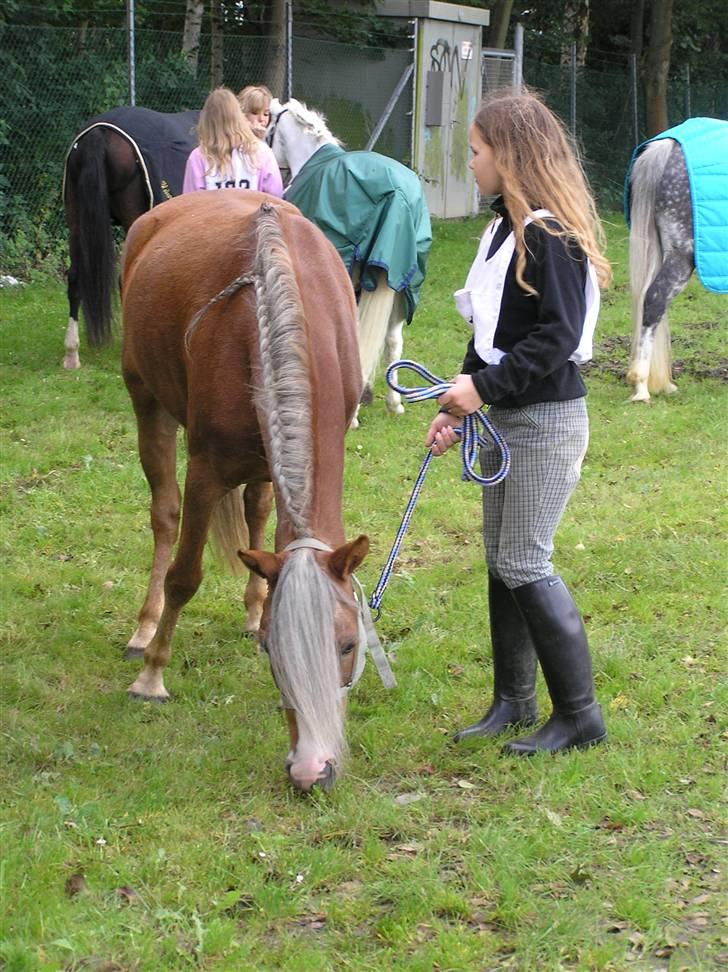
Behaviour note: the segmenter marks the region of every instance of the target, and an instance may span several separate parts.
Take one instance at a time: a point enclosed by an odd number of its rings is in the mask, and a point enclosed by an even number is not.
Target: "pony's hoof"
[[[78,353],[70,353],[65,355],[62,363],[65,370],[76,370],[80,369],[81,365]]]
[[[640,402],[651,403],[651,397],[648,392],[647,394],[641,393],[635,393],[630,397],[629,401],[634,402]]]
[[[124,654],[124,659],[128,661],[142,659],[144,655],[144,648],[139,646],[135,646],[131,644],[128,644],[125,649]]]
[[[403,405],[400,403],[392,407],[389,407],[388,410],[392,415],[399,415],[404,414],[405,409]]]
[[[130,698],[141,701],[146,701],[161,704],[165,704],[171,700],[171,696],[168,694],[162,697],[154,696],[150,696],[139,692],[133,691],[131,688],[127,690],[127,694]]]

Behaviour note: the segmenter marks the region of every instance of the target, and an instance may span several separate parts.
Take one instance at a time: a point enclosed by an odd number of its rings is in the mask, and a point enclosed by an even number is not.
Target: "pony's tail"
[[[658,273],[663,261],[663,252],[655,218],[655,200],[658,187],[673,146],[672,140],[662,139],[649,145],[634,163],[630,179],[630,214],[631,222],[629,252],[631,303],[633,327],[630,370],[627,379],[635,384],[638,376],[635,371],[638,362],[641,342],[646,338],[643,332],[643,314],[645,295]],[[671,381],[671,358],[669,326],[666,313],[656,325],[650,359],[648,390],[656,394],[673,388]]]
[[[365,385],[370,387],[373,382],[389,328],[390,318],[396,308],[395,303],[396,293],[388,286],[386,272],[381,269],[376,272],[376,288],[372,291],[361,289],[358,307],[359,331],[359,348],[362,373]]]
[[[271,474],[295,533],[299,537],[307,535],[312,489],[310,442],[313,414],[310,380],[309,343],[303,305],[289,250],[283,233],[280,212],[273,204],[263,203],[259,209],[257,219],[257,242],[255,262],[258,335],[262,377],[262,386],[256,396],[263,426],[266,430]]]
[[[92,346],[108,343],[111,337],[112,307],[112,290],[115,262],[115,254],[108,197],[108,185],[106,167],[106,148],[103,134],[97,129],[92,129],[79,141],[75,200],[79,230],[79,274],[78,281],[81,303],[84,312],[87,340]]]
[[[240,489],[236,487],[225,494],[213,511],[210,527],[210,545],[215,557],[234,574],[239,575],[247,572],[238,555],[238,550],[247,550],[249,546],[249,534],[244,514],[244,507]]]

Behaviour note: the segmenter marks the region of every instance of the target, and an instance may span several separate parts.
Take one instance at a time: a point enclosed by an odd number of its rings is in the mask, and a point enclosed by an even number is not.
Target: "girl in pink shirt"
[[[197,128],[199,146],[194,149],[187,160],[183,184],[183,193],[206,189],[246,188],[269,193],[280,198],[284,194],[279,167],[269,145],[257,138],[242,111],[234,92],[221,86],[209,94],[201,112]]]

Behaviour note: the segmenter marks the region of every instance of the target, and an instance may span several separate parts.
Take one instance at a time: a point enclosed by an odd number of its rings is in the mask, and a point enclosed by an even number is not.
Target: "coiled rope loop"
[[[461,426],[454,431],[461,436],[460,447],[462,462],[462,479],[484,486],[492,486],[502,481],[508,474],[510,467],[510,452],[505,441],[486,415],[480,410],[463,417]],[[396,362],[389,366],[385,375],[387,383],[408,402],[415,402],[436,399],[452,387],[452,382],[444,382],[418,363],[405,359]],[[433,456],[430,448],[426,454],[420,468],[387,561],[369,601],[371,609],[377,612],[375,620],[381,616],[381,601],[390,577]],[[486,444],[483,433],[487,434],[494,442],[501,455],[500,467],[493,476],[487,477],[481,475],[475,470],[479,449]],[[396,384],[392,375],[399,369],[413,371],[431,384],[426,386],[408,387]]]
[[[510,466],[510,452],[505,441],[486,415],[480,410],[463,417],[461,427],[455,430],[461,437],[460,449],[462,460],[462,478],[465,482],[469,480],[484,486],[496,485],[507,476]],[[386,371],[386,380],[392,389],[400,394],[409,402],[415,402],[438,398],[452,387],[453,382],[445,382],[418,363],[405,359],[392,364]],[[479,448],[486,444],[481,432],[491,437],[501,453],[501,465],[493,476],[485,477],[476,472],[475,467],[478,458]],[[397,385],[391,376],[399,369],[413,371],[430,382],[430,386],[410,387]],[[479,424],[482,428],[482,432],[477,430]]]

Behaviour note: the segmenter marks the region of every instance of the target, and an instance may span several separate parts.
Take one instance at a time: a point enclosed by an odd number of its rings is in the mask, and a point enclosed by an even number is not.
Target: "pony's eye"
[[[351,654],[355,646],[353,642],[351,642],[346,644],[340,649],[340,653],[342,657]]]

